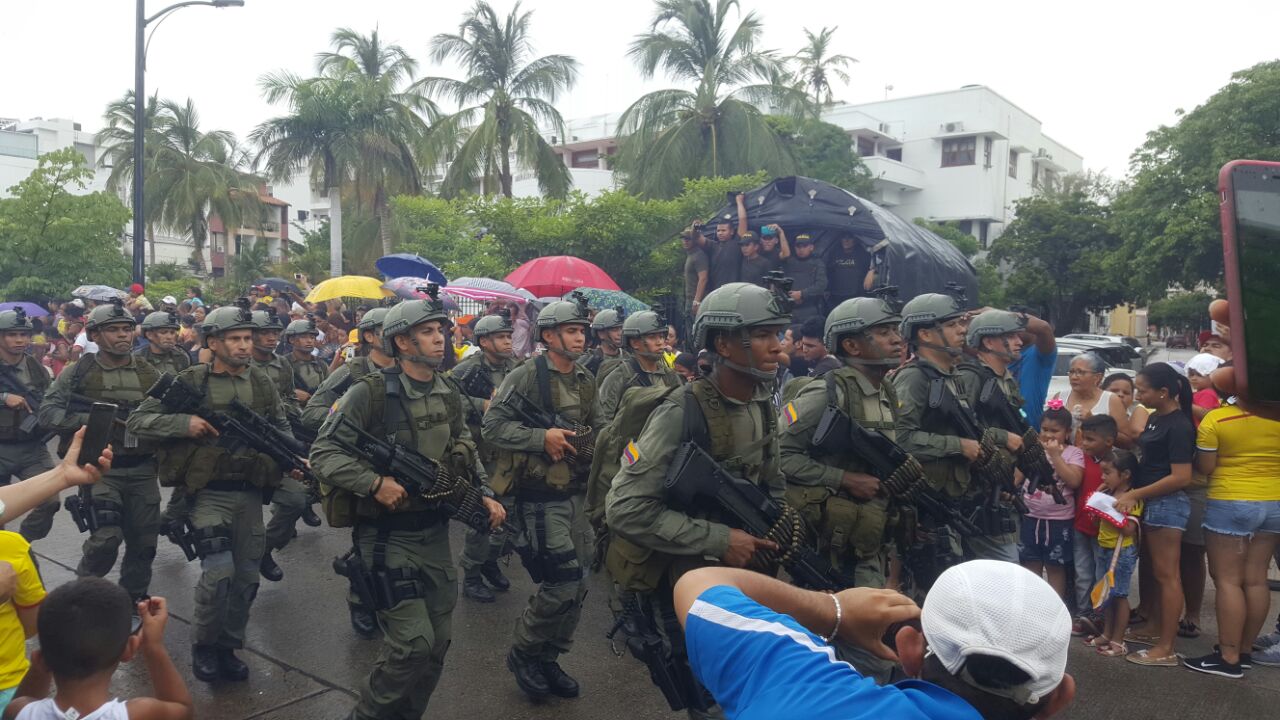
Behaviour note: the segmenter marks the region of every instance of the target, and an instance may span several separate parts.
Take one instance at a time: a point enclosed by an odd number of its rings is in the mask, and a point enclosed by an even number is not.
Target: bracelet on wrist
[[[371,496],[376,496],[383,484],[384,480],[383,476],[378,476],[375,480],[371,487],[369,494]]]
[[[830,596],[833,602],[835,609],[835,617],[833,629],[829,635],[825,636],[819,636],[823,641],[829,643],[837,637],[842,621],[842,608],[836,594],[831,592]]]

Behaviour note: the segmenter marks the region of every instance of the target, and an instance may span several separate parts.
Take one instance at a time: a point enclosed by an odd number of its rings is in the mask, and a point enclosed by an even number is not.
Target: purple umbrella
[[[29,302],[5,302],[0,304],[0,311],[6,311],[21,308],[28,317],[44,317],[49,315],[49,312],[44,308],[36,304]]]

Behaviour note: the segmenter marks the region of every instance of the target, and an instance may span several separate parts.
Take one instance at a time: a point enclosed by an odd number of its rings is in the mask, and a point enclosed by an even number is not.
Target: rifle
[[[526,396],[515,389],[512,394],[519,402],[513,404],[513,408],[525,424],[546,430],[559,429],[571,431],[574,435],[566,438],[576,452],[565,455],[563,459],[569,464],[590,466],[593,457],[595,437],[592,428],[581,425],[566,418],[557,412],[544,410],[535,404]]]
[[[711,456],[695,442],[685,442],[675,453],[665,480],[666,495],[675,508],[687,510],[702,508],[729,518],[730,523],[756,537],[773,541],[780,547],[778,551],[758,550],[753,561],[754,569],[768,573],[779,564],[802,586],[817,590],[836,591],[853,586],[854,582],[842,576],[811,549],[812,530],[794,508],[778,502],[748,480],[731,475]]]
[[[837,407],[828,405],[814,433],[813,446],[832,453],[851,452],[870,467],[871,474],[880,479],[889,497],[906,504],[913,504],[939,523],[950,525],[964,536],[981,534],[981,530],[966,518],[940,493],[928,485],[919,462],[903,450],[881,431],[866,429]]]
[[[1065,505],[1066,501],[1054,477],[1054,471],[1036,432],[1019,413],[1014,410],[1003,390],[994,377],[986,380],[979,394],[979,407],[993,414],[996,425],[1009,432],[1020,434],[1024,443],[1015,458],[1015,465],[1027,479],[1027,493],[1034,493],[1042,487],[1048,487],[1056,504]]]
[[[669,646],[658,632],[653,621],[641,608],[637,593],[622,593],[622,610],[611,629],[606,635],[612,648],[615,635],[631,622],[634,633],[627,633],[626,646],[631,655],[645,664],[649,670],[652,682],[657,686],[673,711],[679,711],[690,707],[705,711],[714,703],[709,700],[708,694],[696,681],[686,658],[677,658],[673,647]],[[614,649],[615,655],[621,657],[622,653]]]
[[[481,363],[476,363],[470,372],[458,378],[460,387],[468,396],[483,400],[489,400],[492,396],[495,389],[490,373],[486,372]]]
[[[300,471],[303,482],[312,493],[318,492],[318,481],[306,463],[306,448],[288,434],[278,429],[266,418],[260,415],[236,398],[231,402],[232,414],[206,410],[201,406],[204,396],[190,385],[172,374],[164,373],[147,392],[148,396],[157,399],[166,410],[172,413],[197,415],[210,423],[227,442],[242,446],[269,457],[283,472]]]
[[[291,363],[293,369],[294,383],[295,388],[303,390],[305,392],[309,395],[314,395],[316,388],[308,384],[297,366]]]
[[[974,465],[974,474],[989,485],[990,494],[986,502],[976,508],[970,518],[971,522],[983,528],[988,535],[1016,532],[1016,524],[1001,509],[1005,504],[1001,495],[1008,494],[1012,508],[1022,515],[1029,511],[1013,482],[1013,469],[997,446],[993,432],[981,429],[971,410],[960,405],[959,401],[940,379],[931,381],[928,402],[928,407],[939,411],[949,418],[960,431],[960,436],[979,442],[981,447],[979,459]]]
[[[338,422],[355,433],[356,442],[348,442],[336,431],[327,436],[345,451],[371,464],[376,472],[382,475],[394,477],[411,497],[420,497],[441,507],[450,518],[457,520],[482,533],[488,533],[490,529],[490,515],[482,500],[483,494],[479,488],[454,473],[445,465],[425,456],[411,448],[373,436],[342,416]]]
[[[30,413],[18,424],[18,432],[32,439],[38,439],[40,428],[36,415],[44,396],[35,390],[27,387],[18,378],[14,367],[4,362],[0,362],[0,392],[16,395],[23,398],[30,409]]]

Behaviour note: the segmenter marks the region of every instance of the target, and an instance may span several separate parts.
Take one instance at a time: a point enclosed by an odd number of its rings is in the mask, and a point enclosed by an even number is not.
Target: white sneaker
[[[1280,644],[1280,629],[1263,636],[1259,636],[1253,644],[1253,648],[1257,650],[1264,650]]]
[[[1259,651],[1252,653],[1252,664],[1257,665],[1276,667],[1280,667],[1280,643],[1276,643],[1259,652]]]

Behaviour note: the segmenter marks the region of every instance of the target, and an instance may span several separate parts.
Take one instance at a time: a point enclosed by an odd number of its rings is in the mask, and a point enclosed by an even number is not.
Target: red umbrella
[[[559,296],[581,286],[606,290],[622,290],[611,277],[599,267],[587,261],[571,256],[553,256],[539,258],[526,262],[504,279],[518,288],[522,288],[539,297],[548,296]]]

